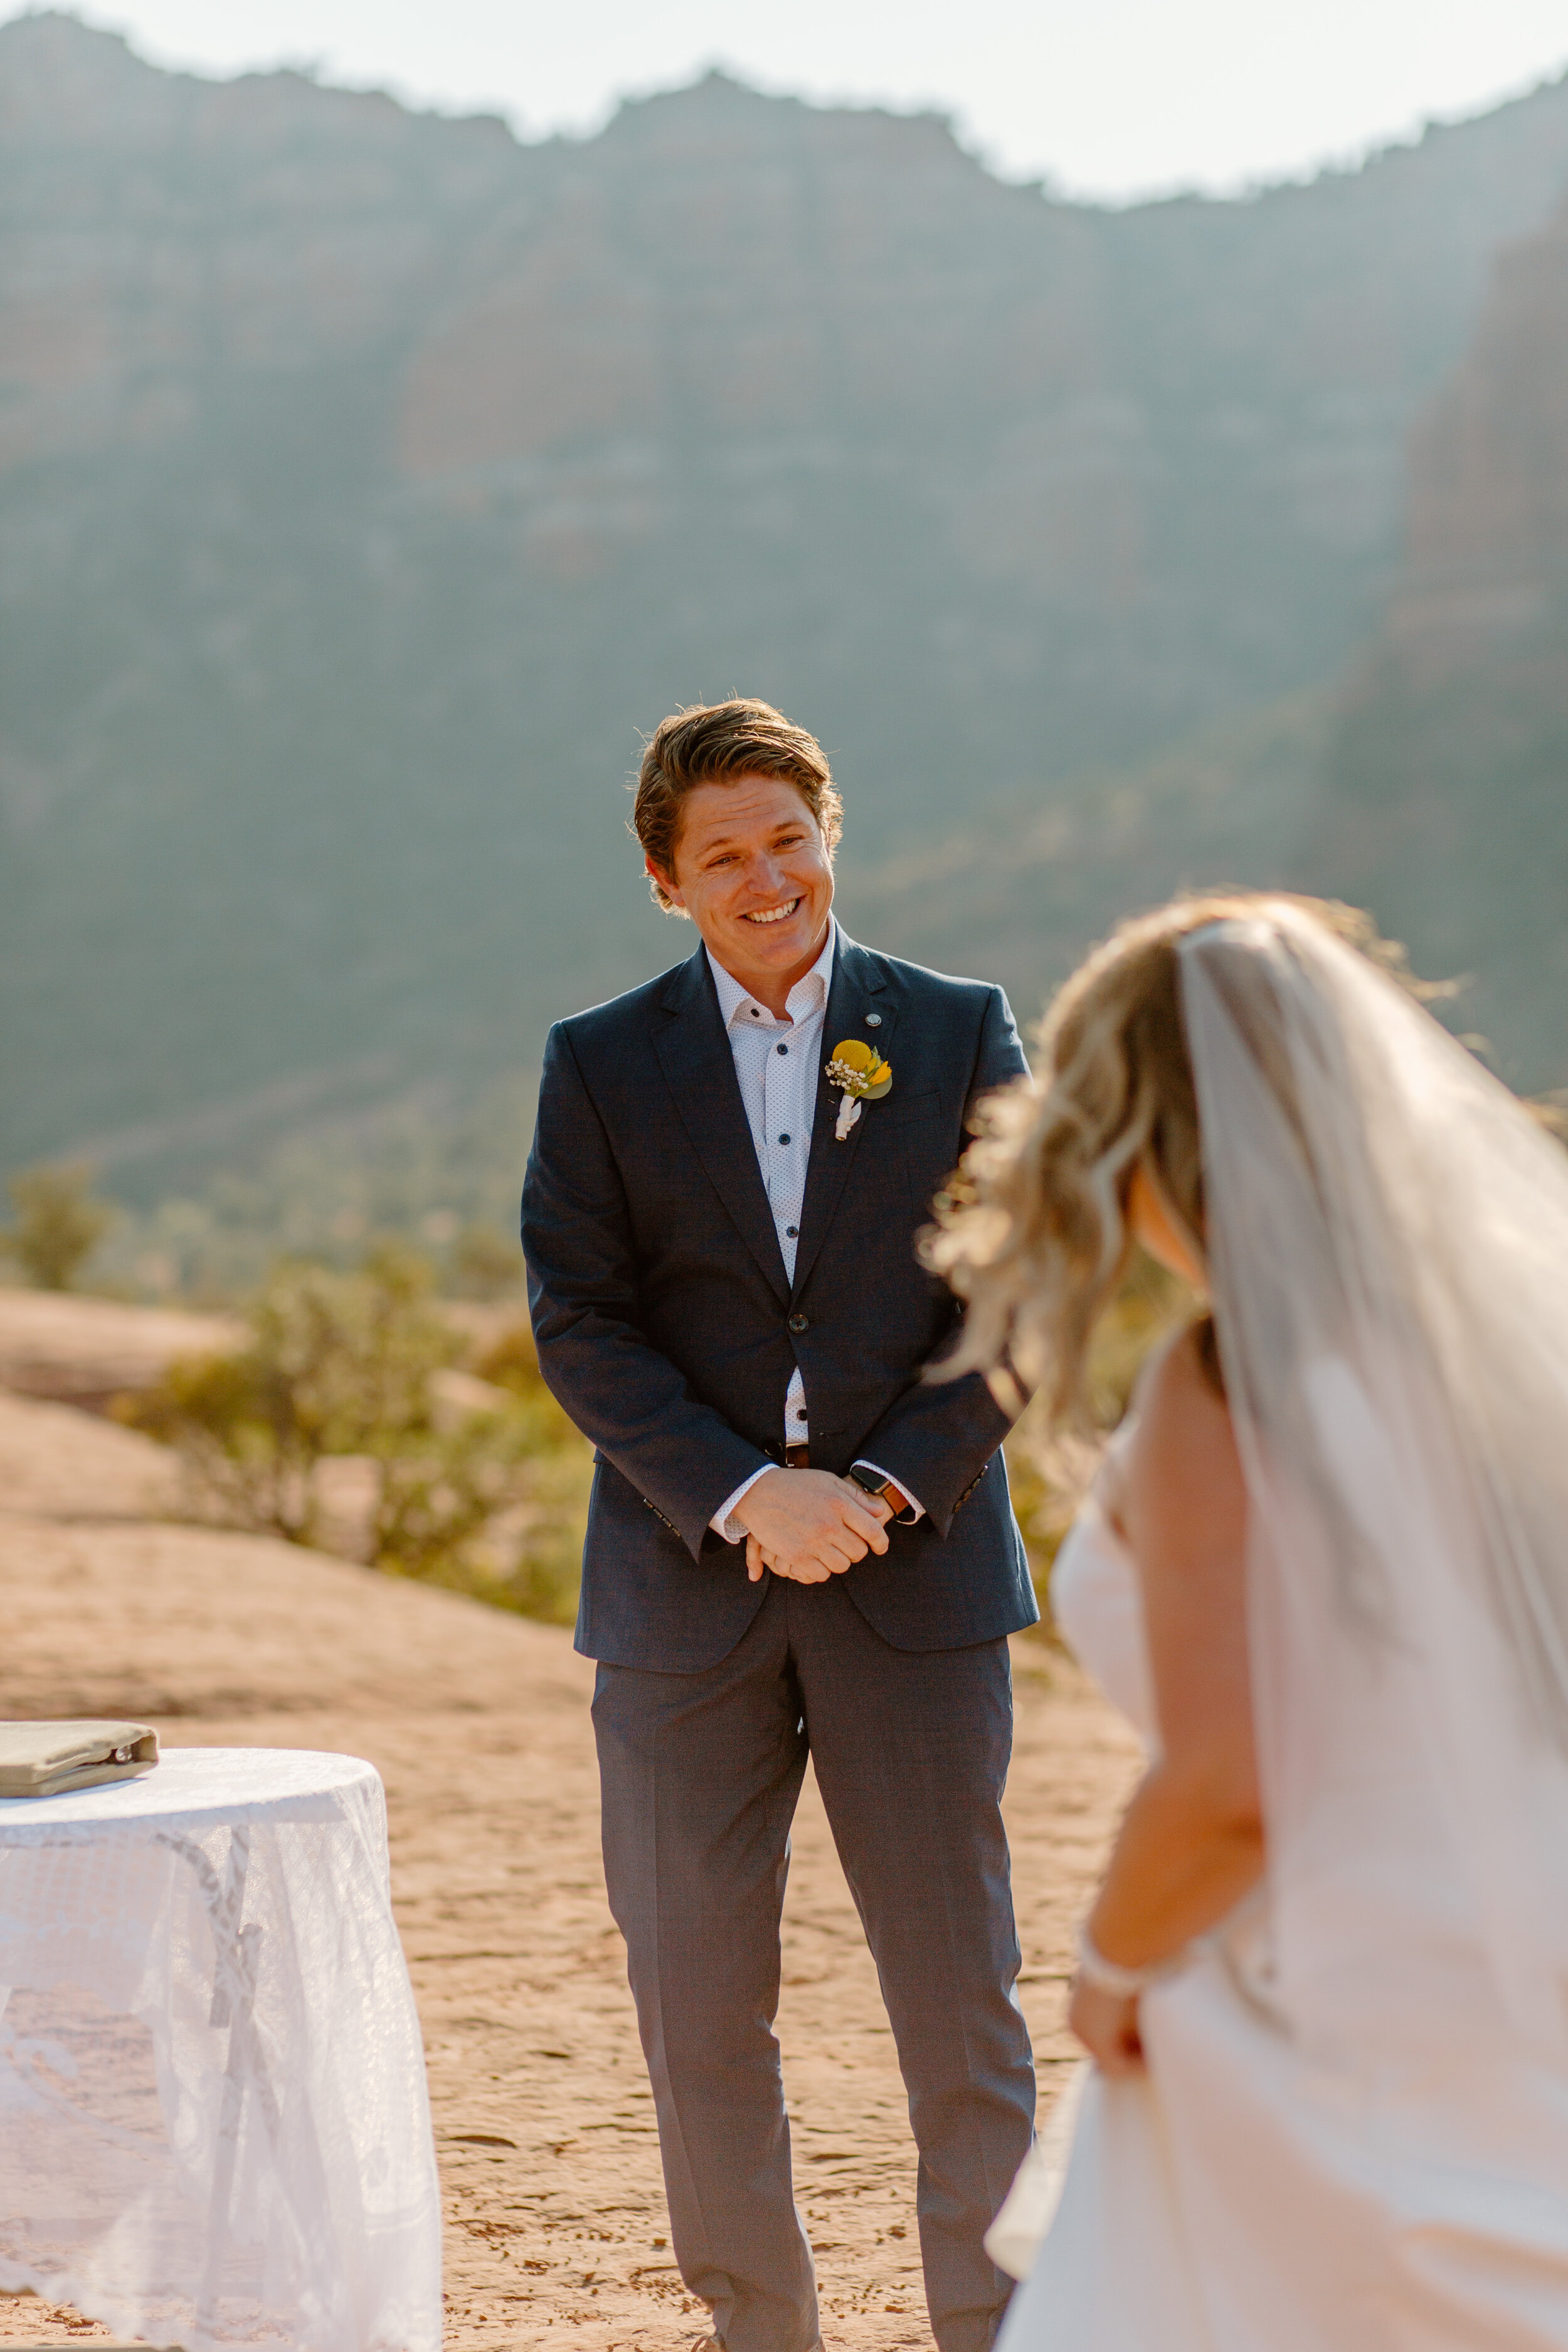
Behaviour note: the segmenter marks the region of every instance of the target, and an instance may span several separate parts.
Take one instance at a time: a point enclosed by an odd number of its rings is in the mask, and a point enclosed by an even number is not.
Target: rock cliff
[[[1568,186],[1568,86],[1342,172],[1233,204],[1180,201],[1110,213],[996,183],[933,120],[805,107],[722,79],[625,108],[599,138],[521,146],[496,121],[440,120],[280,73],[218,84],[153,70],[110,36],[48,14],[0,27],[0,1091],[5,1162],[85,1149],[120,1186],[151,1191],[322,1117],[530,1062],[547,1017],[638,978],[687,943],[640,908],[620,789],[645,729],[681,700],[759,690],[819,730],[850,802],[846,877],[941,846],[979,805],[1067,804],[1085,774],[1137,762],[1331,676],[1375,621],[1398,549],[1404,438],[1471,338],[1496,251],[1538,227]]]
[[[1507,1072],[1535,1085],[1568,1082],[1568,208],[1500,255],[1473,341],[1412,435],[1405,557],[1383,627],[1349,681],[1329,763],[1329,796],[1308,850],[1310,863],[1410,936],[1428,971],[1476,975],[1466,1018],[1489,1035]]]

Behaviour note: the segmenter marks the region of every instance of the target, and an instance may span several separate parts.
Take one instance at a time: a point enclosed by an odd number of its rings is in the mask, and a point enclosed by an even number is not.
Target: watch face
[[[873,1473],[869,1473],[856,1465],[851,1468],[848,1475],[853,1481],[858,1485],[869,1495],[879,1496],[884,1493],[887,1482]]]

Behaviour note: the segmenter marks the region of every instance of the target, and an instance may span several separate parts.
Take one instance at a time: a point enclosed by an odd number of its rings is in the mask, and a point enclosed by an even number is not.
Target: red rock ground
[[[9,1634],[0,1663],[0,1712],[8,1717],[113,1712],[153,1717],[166,1744],[272,1744],[350,1749],[376,1762],[389,1791],[395,1897],[424,2021],[447,2208],[448,2342],[453,2347],[551,2347],[596,2352],[673,2352],[703,2331],[670,2261],[653,2122],[617,1935],[605,1906],[597,1848],[597,1786],[587,1707],[591,1670],[558,1632],[269,1540],[174,1523],[178,1493],[158,1449],[68,1405],[0,1394],[0,1590]],[[800,1810],[786,1914],[782,2034],[802,2199],[816,2252],[829,2352],[881,2352],[929,2344],[913,2225],[914,2153],[877,1982],[810,1780]],[[1061,2021],[1070,1932],[1137,1765],[1130,1739],[1074,1673],[1036,1641],[1015,1643],[1019,1734],[1008,1803],[1025,1960],[1022,1992],[1040,2056],[1044,2100],[1068,2050]],[[0,2343],[104,2339],[105,2331],[30,2298],[0,2298]]]

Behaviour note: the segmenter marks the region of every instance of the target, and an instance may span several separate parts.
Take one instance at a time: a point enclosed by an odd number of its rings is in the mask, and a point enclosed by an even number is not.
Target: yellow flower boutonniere
[[[826,1076],[843,1093],[835,1129],[835,1140],[843,1142],[858,1118],[864,1101],[879,1099],[889,1092],[893,1081],[890,1065],[880,1058],[874,1048],[859,1038],[850,1038],[837,1045],[826,1066]]]

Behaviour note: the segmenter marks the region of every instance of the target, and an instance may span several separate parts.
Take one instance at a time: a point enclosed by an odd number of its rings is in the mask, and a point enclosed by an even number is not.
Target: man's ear
[[[673,877],[660,869],[650,857],[645,857],[645,870],[650,879],[658,884],[673,908],[683,913],[687,912],[684,898]]]

